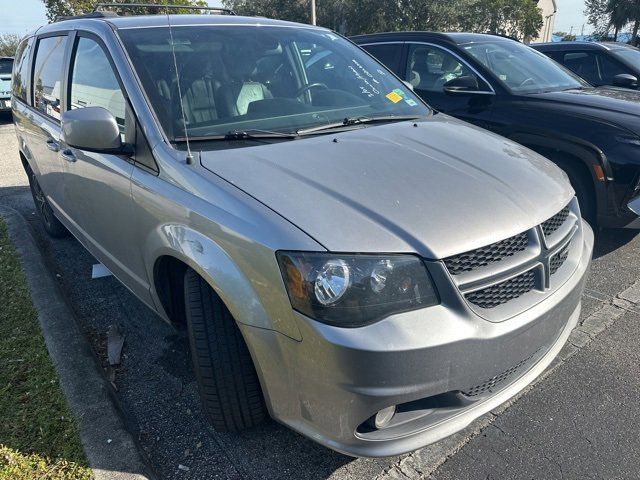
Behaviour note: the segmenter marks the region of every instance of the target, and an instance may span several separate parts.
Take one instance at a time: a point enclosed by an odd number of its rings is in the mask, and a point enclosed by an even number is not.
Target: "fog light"
[[[375,417],[375,426],[377,429],[381,429],[388,425],[391,420],[395,414],[396,409],[395,405],[388,407],[383,409],[378,412]]]

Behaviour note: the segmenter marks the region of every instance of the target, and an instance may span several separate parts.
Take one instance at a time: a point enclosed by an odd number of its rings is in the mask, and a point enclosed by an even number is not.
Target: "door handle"
[[[52,139],[48,139],[46,142],[46,145],[48,149],[54,152],[58,152],[59,150],[59,144],[57,143]]]
[[[65,149],[60,152],[60,156],[65,160],[72,163],[76,161],[77,160],[75,156],[71,150],[69,149]]]

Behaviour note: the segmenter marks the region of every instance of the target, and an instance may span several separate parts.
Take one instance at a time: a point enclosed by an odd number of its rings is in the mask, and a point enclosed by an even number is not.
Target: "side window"
[[[366,51],[375,57],[388,68],[397,74],[400,74],[400,64],[402,53],[403,44],[375,44],[363,46]]]
[[[614,83],[614,76],[621,74],[633,74],[629,70],[617,61],[613,59],[608,55],[603,53],[598,53],[598,60],[603,84],[609,85]]]
[[[28,69],[29,65],[29,60],[32,43],[31,39],[24,41],[20,44],[16,53],[15,60],[14,77],[12,81],[12,86],[13,94],[18,98],[26,102],[27,102]]]
[[[126,102],[116,76],[105,52],[97,42],[89,38],[79,37],[75,52],[70,83],[70,109],[89,107],[103,107],[114,115],[123,135],[125,131]]]
[[[594,85],[602,85],[602,80],[597,63],[596,56],[593,52],[572,52],[568,53],[564,53],[561,63],[578,75]]]
[[[417,90],[422,90],[436,92],[441,92],[446,83],[450,81],[463,76],[476,78],[477,79],[480,90],[487,90],[486,86],[468,66],[451,53],[433,46],[417,44],[410,45],[407,65],[407,69],[405,77]]]
[[[39,39],[36,51],[36,56],[33,74],[33,103],[34,107],[57,120],[60,120],[61,98],[61,93],[63,74],[63,67],[65,50],[67,42],[67,36],[57,36]]]

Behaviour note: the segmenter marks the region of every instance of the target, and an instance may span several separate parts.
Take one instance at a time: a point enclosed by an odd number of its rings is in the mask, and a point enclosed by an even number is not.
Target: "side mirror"
[[[122,154],[126,150],[121,138],[120,131],[115,118],[109,111],[101,107],[87,107],[67,111],[62,114],[61,120],[62,140],[70,146],[82,150],[103,153]]]
[[[615,86],[626,88],[634,89],[638,89],[638,78],[630,74],[619,74],[614,77],[613,82]]]
[[[451,80],[447,82],[443,85],[443,92],[451,94],[479,91],[479,88],[477,78],[474,76],[461,76]]]

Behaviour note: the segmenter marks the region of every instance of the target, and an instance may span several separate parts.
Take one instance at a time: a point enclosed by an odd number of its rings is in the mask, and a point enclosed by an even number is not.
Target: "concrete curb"
[[[33,304],[37,311],[41,329],[50,356],[58,374],[67,402],[79,425],[81,441],[96,480],[147,480],[153,478],[139,451],[135,440],[127,430],[122,415],[113,398],[101,368],[88,342],[80,330],[72,312],[66,303],[57,285],[46,267],[26,220],[16,211],[9,207],[0,206],[0,214],[5,220],[10,238],[19,256],[22,269],[26,277]]]

